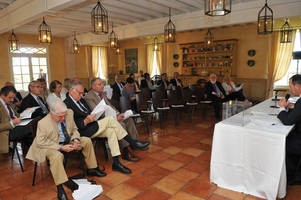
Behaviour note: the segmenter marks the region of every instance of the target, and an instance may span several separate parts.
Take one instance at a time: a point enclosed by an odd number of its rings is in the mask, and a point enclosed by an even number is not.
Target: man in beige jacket
[[[63,183],[73,191],[78,189],[78,185],[70,179],[68,178],[63,165],[64,153],[81,150],[84,156],[87,167],[87,175],[102,177],[106,175],[106,173],[98,169],[93,146],[90,138],[82,137],[81,138],[73,119],[73,111],[67,109],[66,105],[60,100],[56,100],[50,103],[50,113],[39,121],[36,136],[27,154],[26,158],[39,163],[44,162],[47,158],[50,162],[50,168],[54,181],[57,186],[58,194],[58,199],[68,199],[62,185]]]
[[[135,125],[134,120],[130,118],[123,120],[124,118],[124,113],[119,113],[119,112],[111,103],[104,92],[104,85],[103,81],[99,78],[95,78],[91,80],[91,90],[86,94],[84,98],[87,103],[91,109],[92,110],[97,106],[99,102],[103,99],[107,105],[111,107],[117,113],[116,117],[118,121],[131,137],[135,140],[138,138],[138,132]],[[121,154],[123,159],[134,162],[137,162],[139,159],[131,150],[129,147],[129,143],[124,140],[120,140],[119,142],[119,146],[121,150]]]

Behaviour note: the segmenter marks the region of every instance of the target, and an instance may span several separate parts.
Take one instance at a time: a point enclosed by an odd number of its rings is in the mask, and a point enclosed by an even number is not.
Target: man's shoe
[[[126,147],[122,152],[122,159],[132,162],[137,162],[141,159],[138,157]]]
[[[73,181],[73,180],[69,178],[68,181],[67,181],[64,183],[62,183],[66,186],[73,192],[73,191],[78,189],[79,188],[78,184]]]
[[[131,170],[120,163],[113,163],[112,166],[112,170],[114,171],[118,171],[125,174],[130,174],[131,172]]]
[[[67,196],[61,184],[57,186],[57,192],[58,194],[57,193],[58,200],[68,200]]]
[[[135,149],[142,150],[147,150],[148,147],[150,143],[146,141],[147,142],[144,142],[136,140],[134,144],[130,147],[132,147],[132,149],[137,150]]]
[[[87,170],[87,174],[88,176],[92,176],[103,177],[107,175],[104,171],[102,171],[97,167],[98,168],[89,169]]]

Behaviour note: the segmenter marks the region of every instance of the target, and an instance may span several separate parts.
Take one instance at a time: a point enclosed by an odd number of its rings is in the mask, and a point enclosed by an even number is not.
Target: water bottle
[[[225,101],[222,105],[222,120],[225,120],[228,116],[228,103],[226,102]]]

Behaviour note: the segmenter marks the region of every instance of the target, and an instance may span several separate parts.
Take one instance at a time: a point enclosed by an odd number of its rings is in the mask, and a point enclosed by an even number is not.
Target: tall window
[[[284,86],[288,86],[289,84],[289,78],[295,74],[301,74],[301,60],[299,60],[299,67],[297,67],[297,60],[291,59],[291,62],[289,68],[287,72],[283,77],[283,78],[274,83],[274,87]],[[301,39],[300,30],[297,30],[296,33],[296,35],[294,43],[294,50],[292,51],[301,51],[301,44],[300,37]]]
[[[98,77],[104,80],[107,80],[108,65],[107,62],[107,48],[105,47],[92,47],[92,66],[93,76]]]
[[[14,83],[17,90],[28,90],[28,85],[31,81],[36,79],[39,78],[44,78],[47,82],[48,76],[47,51],[46,47],[22,47],[15,51],[11,52],[10,53],[11,61],[11,65],[13,76]]]

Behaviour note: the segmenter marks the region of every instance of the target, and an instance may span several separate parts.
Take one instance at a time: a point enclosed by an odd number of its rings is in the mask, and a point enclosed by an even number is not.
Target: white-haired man
[[[40,120],[38,124],[36,136],[27,154],[26,158],[39,163],[44,162],[47,158],[50,162],[50,168],[54,181],[57,186],[58,195],[58,199],[67,199],[67,196],[62,186],[64,184],[73,191],[78,189],[78,185],[70,179],[68,178],[63,165],[64,155],[65,152],[69,152],[81,150],[84,156],[87,167],[87,175],[102,177],[107,174],[98,168],[93,146],[90,138],[86,137],[81,137],[73,119],[73,111],[67,109],[66,105],[61,100],[57,100],[50,103],[50,113]]]

